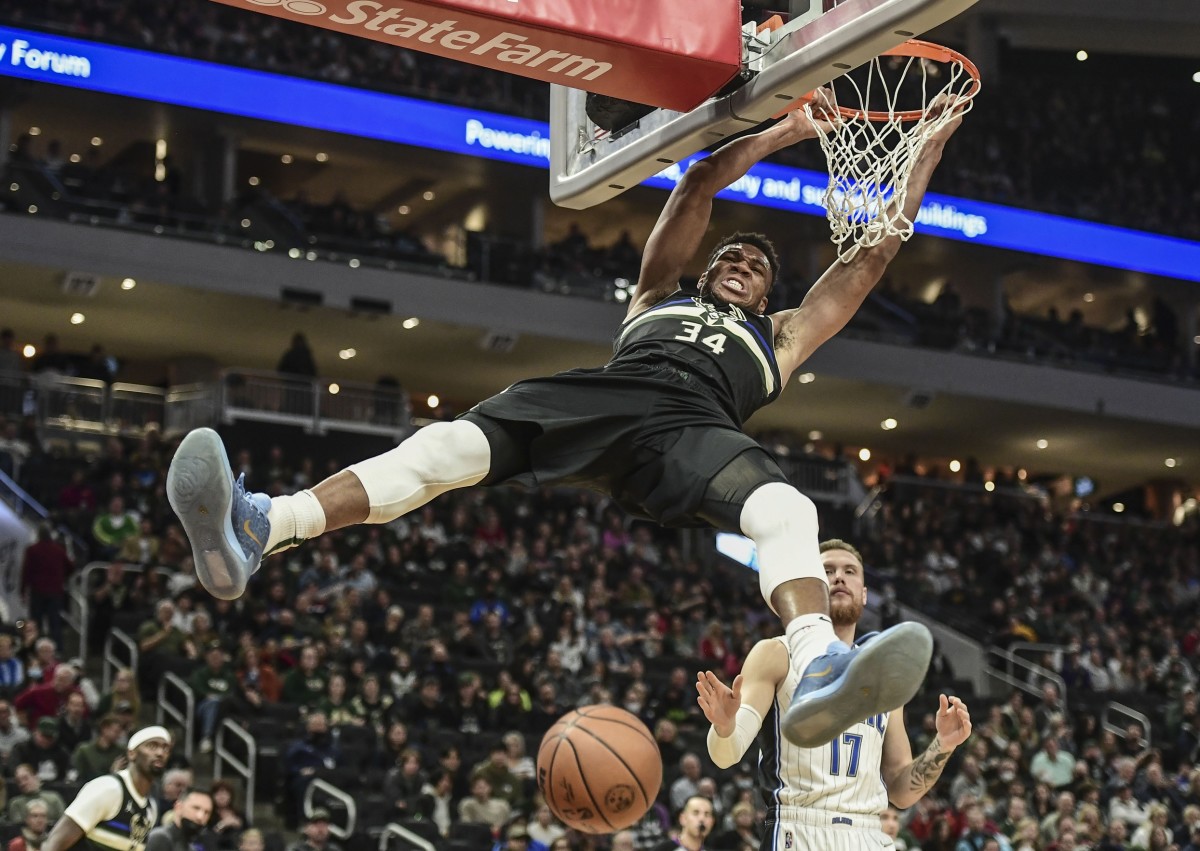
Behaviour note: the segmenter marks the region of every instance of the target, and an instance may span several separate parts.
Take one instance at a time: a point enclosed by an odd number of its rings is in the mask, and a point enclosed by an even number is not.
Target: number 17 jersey
[[[773,343],[773,330],[770,318],[746,312],[735,306],[723,305],[701,296],[691,297],[680,290],[625,322],[617,333],[611,365],[626,363],[667,364],[697,381],[739,427],[757,410],[776,399],[782,389]]]

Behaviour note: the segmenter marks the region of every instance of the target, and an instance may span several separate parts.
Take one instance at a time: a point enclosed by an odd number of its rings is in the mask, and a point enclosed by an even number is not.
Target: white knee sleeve
[[[447,423],[435,423],[420,430],[389,452],[353,465],[348,468],[361,482],[369,498],[370,510],[366,523],[386,523],[420,507],[442,493],[461,487],[478,484],[490,470],[490,446],[483,430],[465,419]]]
[[[761,593],[770,607],[773,592],[785,582],[802,578],[816,578],[828,584],[819,549],[817,510],[814,503],[792,486],[781,482],[772,482],[757,488],[745,502],[740,517],[741,531],[755,542],[758,555]]]

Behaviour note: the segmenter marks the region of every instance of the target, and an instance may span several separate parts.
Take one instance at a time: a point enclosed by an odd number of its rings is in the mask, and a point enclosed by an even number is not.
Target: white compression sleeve
[[[718,767],[725,769],[739,762],[755,739],[762,727],[763,719],[753,707],[742,704],[735,717],[735,728],[731,737],[725,738],[718,735],[714,727],[710,725],[707,741],[709,755]]]
[[[754,490],[743,506],[740,517],[741,531],[755,542],[758,554],[761,592],[769,607],[773,592],[787,581],[804,578],[814,578],[828,584],[820,552],[817,513],[814,503],[792,486],[781,482],[770,482]]]
[[[442,493],[458,488],[476,484],[485,478],[491,466],[491,449],[487,437],[478,426],[466,419],[428,425],[388,452],[353,465],[348,468],[360,481],[368,496],[370,507],[367,523],[386,523],[420,507]]]

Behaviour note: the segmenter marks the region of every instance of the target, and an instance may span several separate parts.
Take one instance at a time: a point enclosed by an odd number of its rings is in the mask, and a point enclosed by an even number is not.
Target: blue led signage
[[[95,91],[538,167],[549,167],[549,130],[542,122],[155,53],[0,27],[0,75],[71,86]],[[917,231],[961,241],[1200,282],[1200,243],[958,198],[929,194],[918,218]],[[811,215],[825,215],[820,203],[826,177],[816,172],[763,163],[721,194],[731,200]],[[646,185],[670,189],[693,159],[646,181]]]

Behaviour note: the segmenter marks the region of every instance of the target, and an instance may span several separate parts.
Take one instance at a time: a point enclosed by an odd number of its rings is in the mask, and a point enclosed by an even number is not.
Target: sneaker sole
[[[784,736],[794,745],[804,748],[824,746],[851,726],[874,715],[894,710],[908,703],[920,688],[931,659],[933,647],[932,635],[924,625],[911,622],[899,625],[866,645],[837,682],[810,694],[788,708],[783,717],[781,727]]]
[[[244,592],[249,576],[246,559],[233,531],[231,509],[233,493],[233,476],[224,447],[217,433],[211,429],[202,428],[190,432],[183,440],[170,465],[166,485],[169,502],[181,521],[192,547],[197,577],[208,592],[219,599],[237,599]]]

